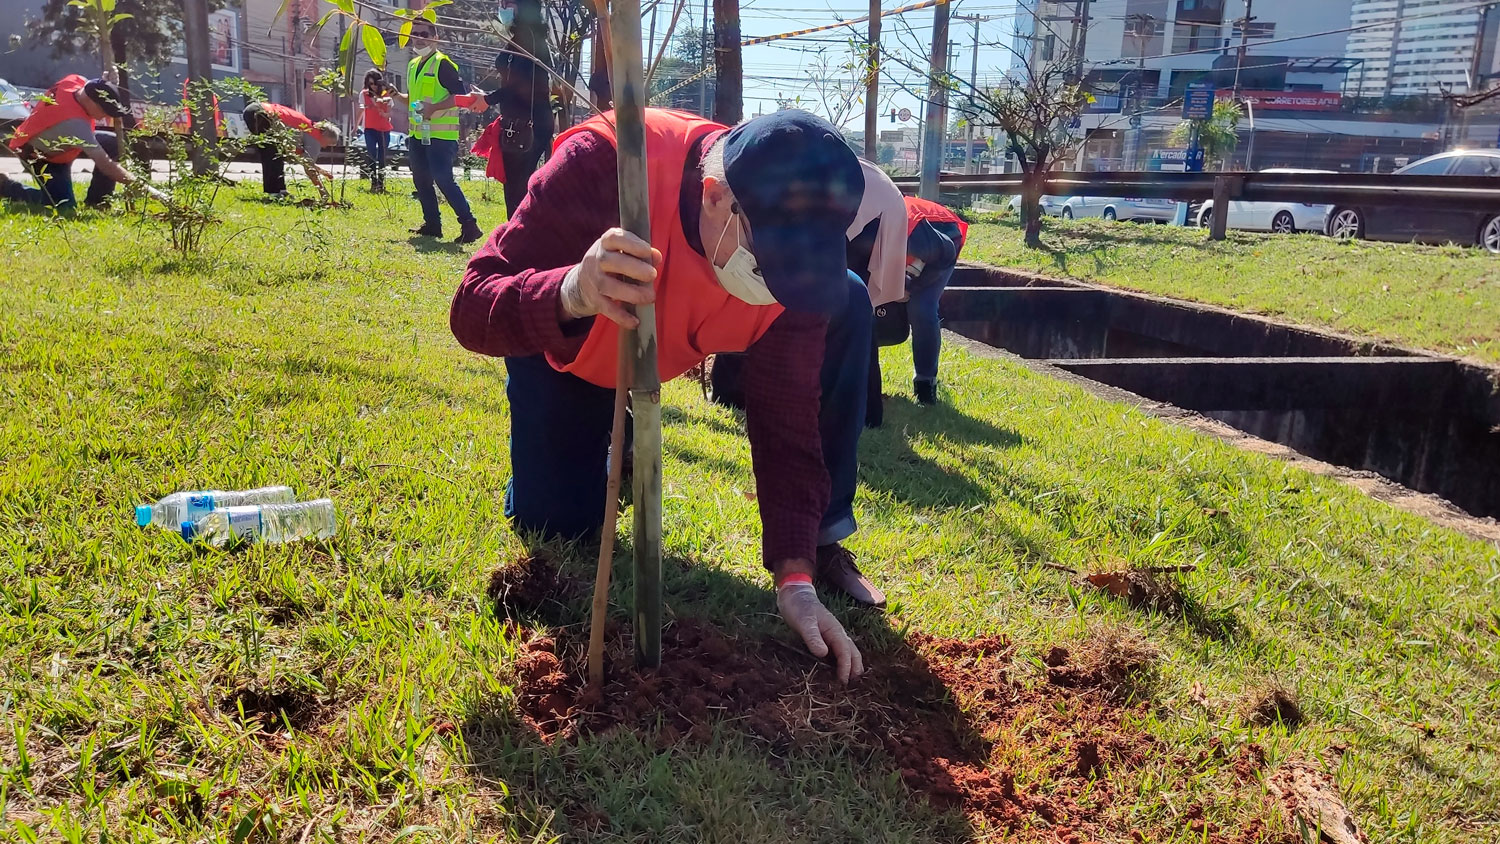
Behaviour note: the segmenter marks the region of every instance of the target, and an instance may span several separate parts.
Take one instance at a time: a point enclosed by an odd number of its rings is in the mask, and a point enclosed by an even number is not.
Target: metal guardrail
[[[1325,174],[1237,172],[1203,173],[1123,171],[1079,172],[1061,171],[1047,175],[1042,193],[1057,196],[1095,196],[1172,199],[1182,201],[1212,200],[1221,193],[1226,200],[1290,202],[1312,204],[1392,205],[1500,211],[1500,178],[1487,177],[1333,173]],[[943,175],[938,182],[942,190],[992,194],[1014,194],[1022,192],[1023,174]],[[915,177],[899,177],[893,180],[905,193],[915,194],[919,180]]]

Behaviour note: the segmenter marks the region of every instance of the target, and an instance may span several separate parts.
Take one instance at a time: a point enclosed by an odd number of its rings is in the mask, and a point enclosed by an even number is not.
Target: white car
[[[31,104],[23,93],[4,79],[0,79],[0,127],[10,127],[19,123],[29,116],[32,108]]]
[[[1045,216],[1062,216],[1062,210],[1064,201],[1063,197],[1044,195],[1040,199],[1041,210]],[[1010,201],[1008,206],[1011,213],[1019,214],[1021,195],[1014,195]]]
[[[1065,219],[1096,217],[1109,221],[1120,220],[1139,220],[1159,222],[1170,222],[1176,214],[1177,202],[1169,199],[1124,198],[1118,197],[1092,197],[1072,196],[1064,202],[1060,215]]]
[[[1298,203],[1231,201],[1226,226],[1232,229],[1281,233],[1324,232],[1331,205]],[[1198,214],[1197,225],[1207,227],[1212,224],[1213,202],[1209,200],[1204,202]],[[1287,168],[1269,168],[1259,172],[1274,173],[1326,174],[1334,171]]]

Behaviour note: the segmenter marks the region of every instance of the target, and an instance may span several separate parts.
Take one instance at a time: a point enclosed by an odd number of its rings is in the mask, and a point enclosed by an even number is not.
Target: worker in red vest
[[[946,207],[930,201],[909,196],[904,198],[907,214],[905,299],[875,307],[875,346],[899,345],[910,333],[914,366],[913,391],[919,403],[933,406],[937,401],[936,389],[941,339],[939,300],[956,266],[957,260],[966,238],[968,224]],[[879,397],[877,385],[867,401],[867,421],[871,427],[879,427]],[[872,383],[879,384],[878,351],[871,361]]]
[[[85,199],[86,205],[97,206],[106,203],[117,184],[136,182],[136,177],[118,163],[118,140],[113,132],[95,131],[95,122],[109,118],[122,118],[132,125],[129,91],[99,79],[89,80],[75,74],[63,78],[51,88],[7,141],[8,146],[23,162],[39,187],[30,188],[0,173],[0,196],[10,200],[65,209],[75,206],[71,170],[72,164],[81,154],[94,163],[94,172]],[[160,201],[167,202],[167,195],[148,186],[148,192]]]
[[[258,139],[254,145],[261,159],[263,192],[275,198],[286,198],[285,164],[290,160],[299,163],[318,191],[324,203],[330,201],[330,194],[326,183],[332,180],[332,174],[317,167],[316,160],[322,149],[337,145],[341,140],[339,128],[329,121],[314,121],[291,107],[269,102],[252,102],[243,112],[247,131]],[[295,141],[289,145],[284,138],[276,137],[275,130],[278,125],[295,131]]]
[[[513,475],[506,494],[506,513],[518,529],[543,538],[593,536],[602,526],[616,363],[617,329],[638,324],[624,306],[655,301],[661,380],[679,376],[714,353],[747,351],[744,382],[747,427],[762,527],[762,558],[773,575],[779,613],[816,657],[834,654],[842,681],[863,673],[860,651],[815,592],[814,580],[870,605],[884,603],[884,596],[859,570],[841,542],[853,534],[856,453],[863,422],[872,312],[866,288],[846,267],[846,236],[865,189],[861,166],[834,126],[806,112],[785,109],[730,128],[686,113],[647,108],[645,112],[651,243],[619,229],[616,144],[611,113],[591,119],[559,136],[547,163],[530,179],[527,198],[474,256],[451,305],[451,329],[465,349],[506,359]]]

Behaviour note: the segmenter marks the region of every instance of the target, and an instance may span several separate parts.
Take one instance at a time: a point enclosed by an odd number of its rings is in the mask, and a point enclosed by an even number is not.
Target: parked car
[[[1060,216],[1065,198],[1056,196],[1044,195],[1040,199],[1041,208],[1045,216]],[[1019,214],[1021,195],[1016,195],[1011,198],[1008,207],[1011,213]]]
[[[407,159],[406,144],[408,136],[404,133],[396,131],[391,131],[389,139],[386,161],[386,167],[396,167],[407,166]],[[365,140],[364,135],[361,131],[355,133],[349,144],[349,152],[357,161],[362,178],[370,178],[371,163],[365,151]]]
[[[1322,204],[1268,202],[1230,201],[1226,226],[1233,229],[1279,233],[1320,232],[1325,230],[1331,205]],[[1213,200],[1204,201],[1197,215],[1197,226],[1208,227],[1213,223]],[[1259,172],[1268,173],[1326,174],[1333,171],[1289,168],[1269,168]]]
[[[1065,219],[1097,217],[1110,221],[1125,220],[1168,222],[1172,220],[1176,212],[1177,204],[1175,200],[1110,197],[1092,197],[1072,196],[1065,201],[1059,213]]]
[[[1428,208],[1416,209],[1398,204],[1382,205],[1334,205],[1328,216],[1326,232],[1336,238],[1437,244],[1452,243],[1483,246],[1491,254],[1500,254],[1500,209],[1481,210]],[[1500,178],[1500,150],[1476,150],[1451,151],[1427,157],[1396,170],[1394,175],[1455,176]]]
[[[0,135],[7,136],[29,115],[32,109],[32,104],[22,91],[4,79],[0,79]]]

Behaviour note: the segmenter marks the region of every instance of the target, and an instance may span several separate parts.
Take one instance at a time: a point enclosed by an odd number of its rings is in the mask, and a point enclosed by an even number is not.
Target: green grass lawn
[[[384,841],[899,842],[1054,839],[1040,816],[1006,832],[909,794],[888,757],[849,747],[837,733],[790,748],[766,743],[730,720],[696,743],[625,730],[543,745],[515,717],[515,658],[528,632],[499,618],[484,592],[492,572],[524,552],[502,516],[508,418],[501,363],[462,352],[448,332],[447,308],[467,251],[408,238],[414,205],[397,186],[384,198],[358,192],[351,212],[262,205],[249,186],[225,194],[224,219],[199,258],[173,258],[160,232],[130,216],[0,216],[6,275],[0,294],[0,840]],[[1099,818],[1092,841],[1286,840],[1255,831],[1275,821],[1260,774],[1235,771],[1253,743],[1266,753],[1266,770],[1300,757],[1328,767],[1372,842],[1494,842],[1500,822],[1500,550],[1440,529],[1340,485],[1102,400],[1023,368],[947,349],[941,408],[921,409],[909,400],[909,356],[888,351],[886,426],[863,439],[856,551],[892,599],[885,616],[839,607],[876,666],[909,635],[1005,635],[1015,647],[1006,671],[1019,688],[1046,686],[1042,656],[1108,632],[1142,637],[1159,655],[1122,716],[1156,741],[1136,764],[1106,766],[1079,800]],[[664,389],[666,600],[676,618],[699,617],[743,637],[782,633],[760,559],[753,482],[739,420],[679,380]],[[330,543],[208,552],[133,525],[131,506],[183,488],[240,488],[275,483],[338,502],[340,534]],[[1143,248],[1229,276],[1260,250],[1293,268],[1289,253],[1343,254],[1346,248],[1304,239],[1233,238],[1220,256],[1191,231],[1081,226],[1068,241],[1103,243],[1117,232],[1177,239]],[[1120,565],[1197,564],[1180,582],[1184,611],[1139,611],[1052,566],[1097,570]],[[1019,788],[1045,794],[1061,711],[999,722],[992,736]],[[1471,269],[1455,251],[1351,246],[1422,273],[1392,289]],[[1251,724],[1245,703],[1273,683],[1291,690],[1307,717],[1301,727]],[[1123,273],[1123,246],[1068,259],[1073,272]],[[983,227],[977,257],[998,259],[1004,227]],[[614,615],[628,617],[628,571],[613,590]],[[1315,265],[1329,298],[1338,288],[1332,259]],[[482,224],[502,218],[498,202],[478,202]],[[567,568],[589,578],[593,563],[582,550]],[[288,713],[281,723],[253,717],[267,705]],[[957,719],[984,720],[963,700]]]
[[[1043,237],[1045,250],[1026,249],[1013,217],[972,227],[964,258],[1274,316],[1293,322],[1494,363],[1500,362],[1500,261],[1480,249],[1366,242],[1341,243],[1313,233],[1287,236],[1230,231],[1224,243],[1209,242],[1207,229],[1112,223],[1099,220],[1046,220]]]

